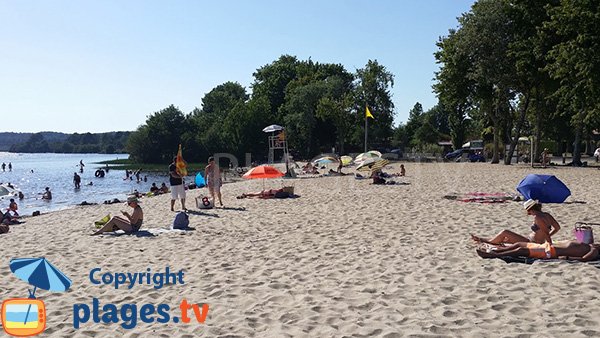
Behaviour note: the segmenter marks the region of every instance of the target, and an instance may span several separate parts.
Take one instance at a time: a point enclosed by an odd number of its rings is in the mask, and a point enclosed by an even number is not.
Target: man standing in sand
[[[177,157],[173,157],[173,161],[169,166],[169,173],[170,175],[169,180],[171,187],[171,211],[174,211],[175,200],[180,199],[182,208],[186,212],[185,201],[186,196],[185,189],[183,182],[183,176],[179,175],[176,169],[176,164],[175,164]]]
[[[213,202],[216,206],[215,193],[219,200],[220,206],[223,206],[220,188],[222,184],[220,173],[220,170],[218,166],[215,162],[214,157],[210,156],[208,160],[208,164],[205,168],[205,173],[207,186],[210,194],[213,200]]]

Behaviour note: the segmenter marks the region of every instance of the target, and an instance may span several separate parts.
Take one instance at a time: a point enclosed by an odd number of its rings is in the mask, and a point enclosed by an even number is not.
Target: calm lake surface
[[[147,192],[154,181],[159,186],[163,181],[168,185],[168,163],[165,164],[165,169],[163,173],[150,173],[142,172],[140,178],[147,176],[147,182],[125,179],[125,170],[111,170],[102,178],[94,177],[97,169],[104,166],[97,163],[101,161],[128,158],[128,154],[27,154],[0,152],[0,164],[6,163],[6,171],[0,170],[0,182],[5,183],[9,182],[24,193],[25,197],[22,201],[17,199],[20,215],[31,215],[33,211],[46,212],[69,208],[84,201],[91,203],[102,203],[106,200],[117,198],[123,201],[132,191]],[[50,201],[42,200],[41,196],[46,186],[50,187],[53,197]],[[76,171],[81,177],[81,189],[74,189],[73,175]],[[85,166],[83,173],[79,173],[79,164],[82,160]],[[3,210],[8,207],[7,199],[0,206]],[[12,172],[8,172],[8,162],[12,163]],[[185,182],[194,182],[191,178]],[[88,185],[91,181],[94,185]]]

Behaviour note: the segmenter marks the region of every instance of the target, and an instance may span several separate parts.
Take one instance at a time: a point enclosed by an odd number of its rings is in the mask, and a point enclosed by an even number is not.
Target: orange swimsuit
[[[556,250],[553,245],[547,242],[543,244],[533,243],[527,243],[527,247],[529,250],[529,255],[531,258],[535,258],[548,259],[557,257]]]

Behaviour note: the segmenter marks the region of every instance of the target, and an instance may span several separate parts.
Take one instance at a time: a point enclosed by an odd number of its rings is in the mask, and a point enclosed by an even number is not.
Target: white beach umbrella
[[[275,124],[271,125],[270,125],[264,128],[262,131],[267,133],[272,132],[279,131],[284,129],[283,127]]]

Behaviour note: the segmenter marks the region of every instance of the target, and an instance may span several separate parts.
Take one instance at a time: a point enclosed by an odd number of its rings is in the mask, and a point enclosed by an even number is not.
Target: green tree
[[[253,75],[255,79],[252,86],[253,90],[253,96],[266,98],[269,103],[270,109],[270,117],[273,123],[283,123],[283,114],[279,114],[279,109],[285,103],[286,90],[289,83],[293,80],[297,78],[297,68],[300,63],[295,56],[286,55],[282,55],[279,59],[270,64],[264,66],[258,69]]]
[[[130,137],[127,145],[127,149],[131,157],[135,160],[144,163],[169,163],[177,152],[178,146],[182,140],[182,136],[186,131],[186,118],[180,110],[172,105],[149,116],[145,125],[140,126]]]
[[[438,51],[434,54],[437,62],[441,65],[439,71],[435,73],[436,82],[433,86],[434,91],[438,96],[440,105],[448,112],[449,133],[455,149],[459,149],[466,140],[467,118],[469,114],[469,110],[473,108],[473,94],[475,86],[475,82],[469,75],[472,71],[473,65],[469,56],[470,51],[464,48],[467,44],[462,40],[466,39],[462,30],[450,30],[447,37],[440,38],[437,44]]]
[[[405,126],[404,127],[404,132],[407,143],[406,141],[405,145],[407,146],[416,147],[421,143],[416,137],[417,132],[423,124],[423,114],[424,114],[422,106],[418,101],[409,112],[409,117]]]
[[[375,118],[369,121],[369,144],[383,146],[390,145],[393,133],[394,106],[392,99],[391,90],[394,84],[394,75],[387,70],[385,66],[379,64],[377,60],[369,60],[364,68],[358,69],[355,76],[357,80],[355,94],[355,110],[357,113],[358,121],[364,121],[365,111],[366,104]],[[365,129],[362,129],[363,134]]]
[[[583,131],[586,125],[595,122],[600,114],[600,53],[600,34],[598,34],[600,25],[600,2],[593,0],[562,0],[558,6],[548,8],[550,18],[545,27],[556,33],[558,41],[552,47],[548,55],[548,63],[547,68],[551,76],[560,82],[556,95],[559,101],[559,107],[565,111],[571,116],[570,123],[575,131],[575,138],[573,156],[573,163],[581,163],[581,150],[580,145]]]

